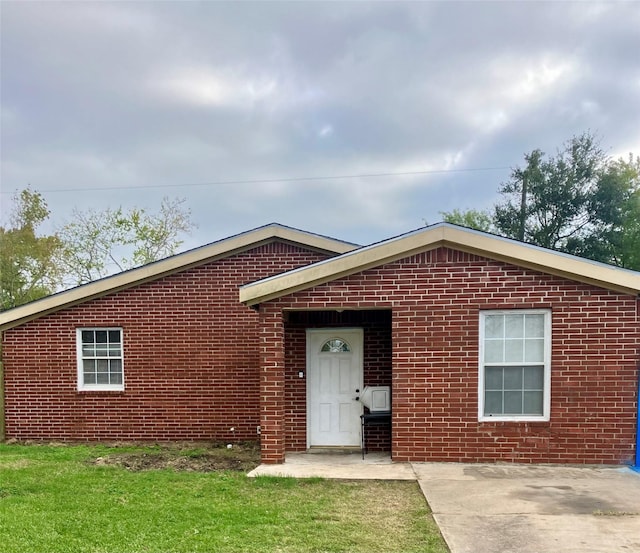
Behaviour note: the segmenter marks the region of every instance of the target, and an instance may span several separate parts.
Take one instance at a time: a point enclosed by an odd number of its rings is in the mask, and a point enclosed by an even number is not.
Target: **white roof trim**
[[[146,282],[221,258],[253,248],[261,244],[279,240],[296,244],[318,251],[337,254],[341,254],[356,249],[356,245],[277,224],[270,224],[152,263],[62,292],[41,299],[0,313],[0,330],[8,329],[52,312]]]
[[[404,235],[344,254],[340,256],[242,286],[240,290],[240,301],[249,305],[254,305],[378,266],[442,246],[493,259],[582,282],[592,284],[602,288],[635,295],[640,292],[640,272],[627,270],[474,230],[447,223],[439,223]]]

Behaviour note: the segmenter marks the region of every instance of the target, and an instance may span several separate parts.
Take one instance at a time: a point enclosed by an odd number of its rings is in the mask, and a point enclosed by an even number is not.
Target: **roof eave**
[[[389,240],[345,254],[335,258],[250,284],[240,287],[240,301],[250,306],[267,301],[307,288],[323,284],[362,271],[407,257],[419,252],[439,247],[444,240],[444,229],[442,225],[437,225],[425,231],[410,233],[399,238]]]
[[[443,246],[465,252],[585,283],[625,294],[636,295],[640,292],[640,274],[530,245],[445,223],[347,254],[310,266],[244,286],[240,291],[240,301],[251,306],[391,262]]]
[[[356,245],[278,225],[272,224],[244,233],[128,271],[111,276],[65,291],[61,292],[4,312],[0,312],[0,331],[12,328],[48,314],[152,281],[219,259],[227,257],[276,241],[281,241],[305,247],[322,253],[341,254],[357,249]]]

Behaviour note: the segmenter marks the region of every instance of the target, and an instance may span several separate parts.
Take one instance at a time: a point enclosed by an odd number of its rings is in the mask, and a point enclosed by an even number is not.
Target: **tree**
[[[499,192],[505,200],[495,206],[493,217],[496,228],[503,235],[549,248],[574,253],[580,249],[585,238],[591,230],[592,216],[589,203],[598,181],[599,176],[607,163],[607,159],[593,135],[586,133],[571,139],[556,156],[548,157],[539,149],[525,155],[526,167],[513,170],[509,181],[501,185]]]
[[[450,212],[440,212],[443,221],[469,228],[487,232],[494,232],[494,226],[492,217],[490,213],[486,211],[470,209],[465,211],[455,209]]]
[[[629,199],[628,206],[626,212],[626,219],[622,241],[622,257],[621,266],[638,271],[640,271],[640,188],[637,188],[633,195]]]
[[[495,205],[492,213],[474,210],[464,211],[441,212],[444,220],[465,226],[499,234],[522,241],[631,269],[640,270],[640,158],[630,155],[628,160],[612,160],[603,153],[593,135],[584,133],[569,140],[555,156],[546,156],[539,148],[525,155],[525,166],[514,169],[508,181],[498,188],[503,200]]]
[[[588,237],[575,247],[569,246],[578,254],[588,258],[628,268],[640,270],[640,158],[630,155],[628,161],[621,159],[609,162],[600,175],[595,188],[589,199],[587,208],[590,217],[591,231]]]
[[[41,194],[28,188],[14,194],[12,210],[8,227],[0,227],[0,310],[6,310],[51,294],[59,287],[62,281],[62,269],[57,260],[62,247],[60,239],[55,235],[37,235],[37,228],[49,218],[50,212],[46,202]]]
[[[194,226],[190,219],[190,211],[183,208],[184,199],[169,199],[165,197],[162,201],[159,212],[154,214],[139,208],[125,210],[121,207],[114,209],[80,211],[78,208],[73,211],[73,220],[62,227],[59,232],[63,245],[63,257],[67,272],[66,279],[69,284],[79,285],[111,274],[155,261],[174,254],[183,241],[178,237],[183,233],[189,232]]]
[[[75,209],[73,221],[51,235],[39,235],[38,228],[51,217],[48,205],[41,194],[28,188],[15,193],[9,223],[6,227],[0,226],[0,310],[5,310],[41,298],[71,285],[82,284],[115,272],[152,262],[175,253],[182,243],[180,235],[191,230],[190,212],[182,207],[185,200],[164,198],[157,213],[149,213],[140,208],[94,210],[86,212]]]

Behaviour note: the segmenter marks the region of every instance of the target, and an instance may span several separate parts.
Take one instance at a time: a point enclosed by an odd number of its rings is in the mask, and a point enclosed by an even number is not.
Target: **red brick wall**
[[[584,463],[625,463],[633,459],[636,427],[637,377],[640,358],[640,308],[637,298],[459,252],[440,248],[274,300],[261,306],[262,318],[275,325],[283,309],[392,309],[393,421],[392,454],[395,461],[498,461]],[[478,345],[480,309],[549,308],[552,314],[551,420],[547,423],[478,422]],[[290,414],[300,413],[301,406],[289,405]]]
[[[259,423],[259,379],[258,314],[238,301],[238,285],[323,259],[327,256],[287,244],[271,243],[251,250],[58,312],[5,332],[3,343],[6,397],[6,438],[31,439],[93,440],[255,439]],[[76,328],[87,326],[121,326],[124,334],[124,366],[126,387],[124,392],[90,392],[77,390]]]

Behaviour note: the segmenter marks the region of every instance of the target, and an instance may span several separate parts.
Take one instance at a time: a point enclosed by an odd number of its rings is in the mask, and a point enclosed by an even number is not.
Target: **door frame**
[[[311,363],[311,355],[309,335],[322,333],[334,335],[331,337],[340,337],[340,334],[348,332],[356,332],[359,349],[359,385],[358,389],[362,390],[364,383],[364,329],[361,327],[322,327],[320,328],[307,328],[305,334],[305,339],[306,361],[305,367],[306,383],[306,445],[307,449],[312,448],[311,437],[311,426],[310,422],[311,404],[311,391],[309,374],[309,370]],[[360,406],[360,415],[364,412],[362,404]],[[360,433],[362,432],[361,427],[358,420],[358,425]],[[349,344],[353,347],[353,342],[349,340]],[[357,393],[353,390],[354,396]]]

